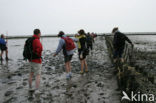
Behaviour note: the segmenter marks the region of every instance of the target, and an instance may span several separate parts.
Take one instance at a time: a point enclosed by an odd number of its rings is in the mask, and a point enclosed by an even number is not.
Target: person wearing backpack
[[[3,56],[2,58],[3,54],[4,50],[6,53],[6,60],[8,60],[8,54],[7,41],[6,42],[4,38],[6,37],[2,34],[0,40],[0,50],[1,48],[0,60],[3,60]]]
[[[66,74],[67,72],[66,79],[70,79],[72,77],[71,68],[71,63],[70,63],[76,47],[74,43],[75,42],[78,40],[74,38],[67,37],[63,31],[60,31],[58,35],[58,37],[60,37],[59,43],[57,48],[56,51],[53,56],[55,57],[63,48],[64,62],[65,60]]]
[[[87,48],[87,41],[85,33],[86,32],[82,29],[78,31],[79,36],[77,36],[78,40],[78,53],[81,64],[81,69],[80,74],[83,74],[84,72],[83,68],[84,70],[84,65],[85,67],[85,72],[87,73],[88,72],[88,68],[86,60],[86,56],[89,54],[89,50]]]
[[[29,89],[31,92],[32,88],[32,79],[35,74],[36,80],[36,91],[35,91],[36,93],[39,92],[40,78],[42,66],[42,58],[41,60],[42,52],[43,48],[41,43],[40,40],[41,33],[39,29],[35,29],[34,31],[34,35],[26,40],[26,42],[24,48],[23,54],[24,58],[29,60],[31,68],[30,67],[29,83]]]
[[[90,33],[87,33],[86,37],[87,41],[87,45],[88,51],[89,49],[92,50],[93,48],[93,44],[94,40]]]

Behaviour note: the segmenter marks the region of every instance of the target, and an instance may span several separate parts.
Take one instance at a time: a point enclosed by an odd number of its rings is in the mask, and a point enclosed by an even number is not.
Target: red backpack
[[[62,37],[63,40],[64,38],[66,45],[66,50],[68,51],[72,50],[76,48],[74,42],[71,38],[67,37]]]

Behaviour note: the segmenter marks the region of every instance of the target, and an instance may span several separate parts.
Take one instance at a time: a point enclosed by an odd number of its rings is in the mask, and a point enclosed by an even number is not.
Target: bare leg
[[[69,72],[71,72],[71,63],[69,61],[68,66],[69,68]]]
[[[1,50],[0,57],[2,57],[2,52]]]
[[[84,60],[79,61],[81,62],[81,72],[83,72],[84,64]]]
[[[29,76],[29,88],[32,88],[32,82],[33,74],[35,74],[31,72]]]
[[[67,62],[65,63],[66,69],[66,73],[69,73],[70,69],[69,71],[70,68],[69,67],[69,62]]]
[[[40,84],[40,74],[37,74],[36,79],[36,89],[38,89]]]
[[[124,59],[122,57],[120,61],[123,63],[124,63]]]
[[[86,60],[84,59],[85,71],[88,72],[88,68]]]
[[[0,56],[2,60],[3,58],[3,52],[2,50]]]
[[[4,52],[6,52],[6,59],[8,59],[8,49]]]

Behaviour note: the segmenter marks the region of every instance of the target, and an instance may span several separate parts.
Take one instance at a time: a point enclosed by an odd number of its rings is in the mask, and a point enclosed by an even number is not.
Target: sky
[[[0,0],[0,34],[6,34],[8,31],[8,35],[32,35],[35,28],[40,28],[42,35],[51,34],[57,34],[61,30],[68,34],[76,34],[79,29],[83,29],[87,32],[105,33],[106,32],[108,33],[112,31],[113,27],[119,27],[120,31],[125,32],[156,32],[156,0]]]

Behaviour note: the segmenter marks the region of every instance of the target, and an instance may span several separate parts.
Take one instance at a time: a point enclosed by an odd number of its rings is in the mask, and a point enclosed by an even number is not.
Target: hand
[[[57,54],[52,55],[55,57]]]

